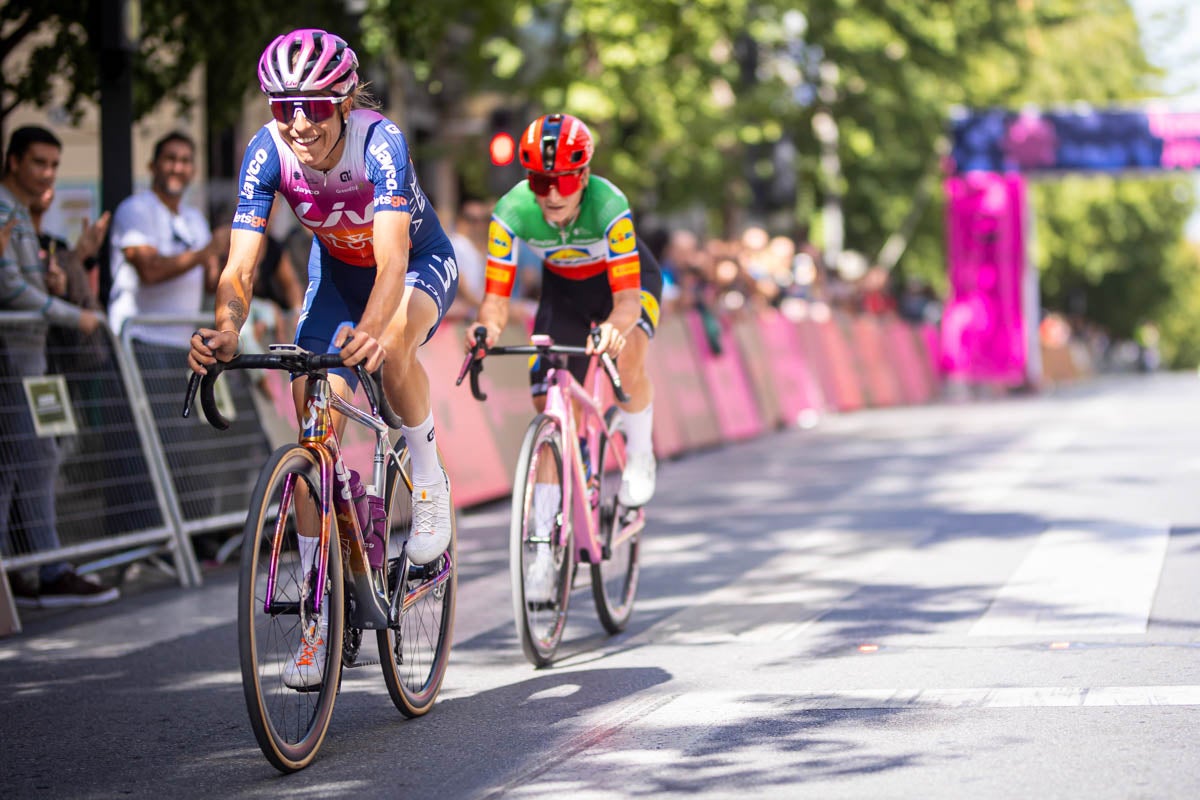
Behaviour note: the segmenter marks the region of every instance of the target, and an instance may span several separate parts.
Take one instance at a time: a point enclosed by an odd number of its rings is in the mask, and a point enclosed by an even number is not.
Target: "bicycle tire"
[[[448,575],[402,613],[396,627],[376,632],[385,683],[394,704],[408,718],[424,715],[432,708],[440,691],[450,657],[457,592],[457,518],[451,493],[451,538],[447,553],[450,565]],[[403,543],[411,531],[411,508],[412,484],[404,465],[408,451],[402,450],[396,460],[390,460],[387,472],[385,502],[388,509],[387,581],[389,602],[396,591],[417,591],[436,578],[443,569],[445,556],[427,567],[411,568],[404,554]]]
[[[286,686],[284,674],[304,642],[304,629],[315,621],[311,599],[306,599],[312,572],[303,568],[299,559],[297,503],[291,502],[277,528],[284,485],[304,481],[316,497],[321,489],[318,457],[306,447],[294,444],[277,449],[264,467],[255,486],[243,532],[239,582],[238,638],[243,688],[252,729],[265,758],[282,773],[294,772],[307,766],[316,755],[328,730],[341,678],[344,619],[343,567],[334,519],[323,600],[327,607],[328,629],[324,637],[326,653],[321,685],[309,690],[296,690]],[[273,613],[267,612],[267,578],[273,558],[272,545],[278,529],[282,536],[276,570]]]
[[[554,417],[540,413],[529,425],[519,452],[512,498],[510,532],[510,581],[515,624],[525,657],[537,667],[549,666],[561,641],[567,617],[575,557],[572,527],[562,501],[563,463],[560,426]],[[549,599],[527,599],[528,579],[531,565],[537,556],[538,536],[535,502],[535,484],[540,483],[558,486],[558,502],[553,519],[543,519],[541,538],[549,540],[550,556],[553,560],[553,583],[543,595]],[[539,468],[545,468],[539,482]]]
[[[614,635],[625,629],[632,614],[639,578],[639,534],[635,534],[617,546],[611,545],[624,511],[618,500],[621,472],[613,453],[615,447],[625,451],[625,433],[620,414],[615,406],[609,408],[605,417],[612,438],[602,436],[597,453],[594,474],[599,480],[599,500],[596,512],[599,518],[600,538],[609,554],[598,563],[591,565],[591,582],[593,598],[600,621],[607,632]]]

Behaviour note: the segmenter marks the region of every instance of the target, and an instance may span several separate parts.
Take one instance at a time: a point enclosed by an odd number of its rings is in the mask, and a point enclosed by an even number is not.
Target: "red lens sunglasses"
[[[556,188],[561,196],[568,196],[579,190],[582,184],[583,169],[575,171],[551,174],[529,171],[527,175],[531,190],[537,195],[542,197],[547,196],[552,188]]]
[[[306,119],[313,123],[322,123],[335,115],[340,104],[345,101],[346,97],[270,97],[269,104],[274,118],[282,124],[289,125],[293,122],[297,111],[302,112]]]

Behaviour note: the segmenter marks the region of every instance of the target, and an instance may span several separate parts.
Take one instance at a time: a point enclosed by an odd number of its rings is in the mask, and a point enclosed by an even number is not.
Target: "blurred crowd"
[[[935,323],[940,317],[940,302],[929,286],[911,280],[898,288],[889,270],[869,264],[856,253],[844,253],[836,269],[825,263],[820,251],[803,235],[772,235],[763,227],[751,226],[736,239],[703,238],[688,230],[653,232],[647,236],[665,274],[664,303],[666,310],[695,309],[704,314],[724,314],[775,307],[793,319],[826,318],[834,310],[850,313],[897,314],[909,320]]]

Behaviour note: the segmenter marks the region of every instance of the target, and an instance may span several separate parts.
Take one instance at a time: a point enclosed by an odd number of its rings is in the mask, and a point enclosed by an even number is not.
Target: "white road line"
[[[1042,636],[1050,634],[1144,634],[1168,544],[1170,527],[1164,524],[1098,522],[1077,526],[1052,528],[1044,533],[996,597],[989,609],[971,629],[970,636]]]
[[[775,710],[877,710],[881,709],[964,708],[1108,707],[1117,706],[1200,706],[1200,686],[1190,685],[1168,686],[946,688],[942,689],[891,688],[883,689],[835,690],[824,692],[784,693],[686,692],[649,715],[640,725],[667,726],[694,722],[702,711],[702,717],[732,721],[742,717],[748,719],[768,717]]]

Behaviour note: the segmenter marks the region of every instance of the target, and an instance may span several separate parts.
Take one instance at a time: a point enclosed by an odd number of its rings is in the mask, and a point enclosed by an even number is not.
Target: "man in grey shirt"
[[[52,295],[47,286],[47,273],[42,264],[36,231],[29,214],[29,206],[55,183],[62,143],[46,128],[26,126],[13,132],[5,157],[3,178],[0,182],[0,221],[7,223],[8,239],[0,253],[0,311],[22,311],[38,313],[44,321],[0,325],[0,478],[0,535],[13,550],[35,552],[60,548],[55,519],[55,487],[59,460],[55,438],[38,436],[24,393],[23,379],[46,374],[46,335],[49,324],[75,328],[88,335],[104,322],[97,312],[80,308]],[[118,591],[81,577],[65,562],[43,564],[39,571],[40,587],[34,587],[21,573],[11,575],[14,598],[18,605],[48,607],[97,604],[117,599]]]

